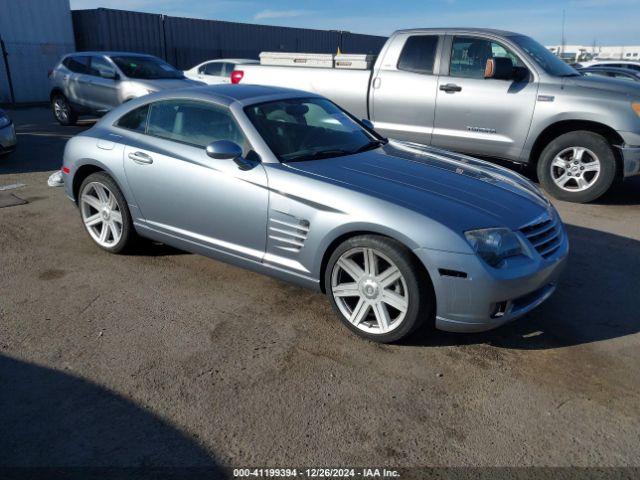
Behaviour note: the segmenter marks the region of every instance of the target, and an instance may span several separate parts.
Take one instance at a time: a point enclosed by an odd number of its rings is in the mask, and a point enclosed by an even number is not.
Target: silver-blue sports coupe
[[[557,212],[533,184],[509,170],[465,156],[381,137],[366,120],[361,122],[324,97],[294,90],[246,85],[227,85],[160,92],[133,100],[109,112],[95,126],[71,139],[65,149],[63,169],[67,194],[77,204],[87,233],[101,248],[118,254],[138,235],[326,292],[339,318],[355,333],[378,342],[395,341],[430,323],[443,330],[468,332],[488,330],[529,312],[552,294],[568,253],[567,237]]]

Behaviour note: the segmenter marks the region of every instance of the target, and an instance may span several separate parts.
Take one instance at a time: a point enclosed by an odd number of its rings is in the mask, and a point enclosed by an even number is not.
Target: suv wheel
[[[60,94],[56,94],[52,97],[51,104],[55,119],[62,125],[66,126],[75,125],[77,122],[78,116],[73,110],[70,104],[64,95]]]
[[[616,160],[611,146],[603,136],[592,132],[584,131],[577,131],[564,134],[555,139],[545,148],[540,157],[537,170],[540,183],[552,196],[561,200],[579,203],[584,203],[592,201],[603,195],[613,184],[616,174]]]
[[[430,280],[416,260],[404,246],[395,240],[375,235],[363,235],[346,240],[332,254],[325,271],[325,289],[334,309],[345,325],[351,330],[361,336],[374,341],[384,343],[393,342],[405,337],[422,325],[430,323],[433,319],[435,303],[433,291]]]

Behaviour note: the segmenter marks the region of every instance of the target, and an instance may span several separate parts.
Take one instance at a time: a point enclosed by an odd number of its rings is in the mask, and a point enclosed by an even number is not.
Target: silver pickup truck
[[[482,29],[415,29],[394,32],[382,49],[372,69],[323,68],[298,66],[241,65],[232,75],[232,83],[271,85],[295,88],[324,95],[340,105],[357,117],[370,120],[378,131],[389,137],[443,148],[483,157],[498,158],[535,166],[542,186],[556,198],[576,202],[590,202],[606,192],[616,179],[640,174],[640,87],[625,81],[582,76],[531,38],[516,33]]]

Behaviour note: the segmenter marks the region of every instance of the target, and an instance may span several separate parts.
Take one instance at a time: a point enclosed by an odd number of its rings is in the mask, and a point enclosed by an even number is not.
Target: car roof
[[[74,52],[67,55],[65,57],[76,56],[101,55],[108,56],[129,56],[148,57],[152,57],[159,58],[154,55],[150,54],[133,52],[117,51],[82,51],[80,52]]]
[[[609,72],[622,73],[627,74],[633,76],[640,76],[640,72],[632,69],[616,67],[612,67],[604,65],[593,65],[591,66],[585,67],[578,69],[581,71],[589,70],[590,71],[604,71]]]
[[[489,34],[503,36],[521,36],[522,34],[505,30],[484,28],[464,27],[457,27],[453,28],[445,27],[440,28],[419,28],[398,30],[397,33],[472,33]]]
[[[256,85],[219,84],[217,85],[211,85],[174,89],[162,90],[153,94],[153,100],[167,100],[175,98],[183,98],[198,100],[211,100],[228,106],[235,102],[239,102],[244,105],[248,105],[283,98],[310,97],[317,97],[318,95],[308,92],[288,88],[280,87]]]
[[[214,62],[226,62],[239,64],[254,63],[259,63],[259,60],[254,59],[238,58],[218,58],[220,59],[215,59],[207,60],[201,63],[202,64]]]

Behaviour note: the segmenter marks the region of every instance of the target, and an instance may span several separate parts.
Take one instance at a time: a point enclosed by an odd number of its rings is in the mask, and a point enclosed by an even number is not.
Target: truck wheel
[[[78,116],[76,112],[74,112],[70,104],[64,95],[57,93],[51,98],[51,104],[54,116],[61,125],[68,126],[75,125],[77,122]]]
[[[422,325],[432,323],[435,310],[435,299],[431,282],[407,249],[397,241],[376,235],[362,235],[350,239],[341,244],[332,254],[325,271],[325,289],[335,311],[346,326],[355,333],[370,340],[383,343],[394,342],[410,334]]]
[[[578,203],[584,203],[592,201],[603,195],[612,185],[616,176],[616,160],[611,146],[603,136],[592,132],[584,131],[576,131],[564,134],[552,141],[543,151],[538,161],[537,172],[541,184],[546,191],[557,199]]]

